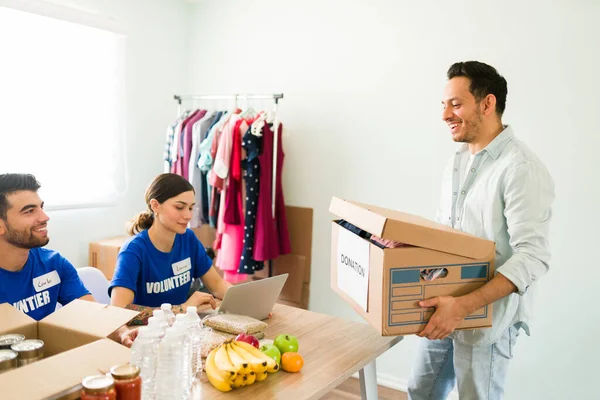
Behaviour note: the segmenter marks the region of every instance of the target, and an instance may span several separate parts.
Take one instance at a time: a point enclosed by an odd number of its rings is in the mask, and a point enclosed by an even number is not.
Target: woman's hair
[[[154,221],[154,214],[149,203],[153,198],[161,204],[169,199],[177,196],[182,193],[194,190],[193,186],[184,178],[178,175],[170,173],[163,173],[154,179],[146,191],[145,196],[145,200],[148,207],[146,211],[140,213],[128,223],[127,231],[130,235],[134,235],[151,227]]]

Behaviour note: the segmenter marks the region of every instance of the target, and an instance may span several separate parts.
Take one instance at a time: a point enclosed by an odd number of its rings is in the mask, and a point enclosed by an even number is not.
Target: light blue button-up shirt
[[[441,198],[437,216],[437,221],[496,243],[496,256],[495,261],[496,273],[500,273],[514,283],[519,291],[493,303],[493,324],[491,328],[460,331],[453,332],[452,338],[468,345],[487,345],[495,342],[509,326],[518,323],[530,334],[529,326],[532,314],[532,302],[537,282],[549,269],[550,254],[548,241],[550,220],[552,213],[551,207],[555,196],[553,180],[545,166],[527,146],[516,138],[508,125],[487,147],[475,154],[470,165],[467,160],[471,154],[466,144],[461,147],[450,160],[444,175]]]

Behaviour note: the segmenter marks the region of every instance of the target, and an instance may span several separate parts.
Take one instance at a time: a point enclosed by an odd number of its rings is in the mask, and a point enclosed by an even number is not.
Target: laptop
[[[208,313],[202,312],[198,312],[201,317],[218,313],[228,313],[248,316],[260,320],[267,319],[275,304],[289,275],[288,273],[272,277],[244,283],[232,286],[228,289],[221,303],[217,309]]]

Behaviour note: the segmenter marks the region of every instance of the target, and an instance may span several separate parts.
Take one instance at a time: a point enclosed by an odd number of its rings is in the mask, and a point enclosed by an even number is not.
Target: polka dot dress
[[[254,236],[258,203],[260,166],[259,163],[259,156],[261,145],[261,138],[252,134],[250,127],[245,134],[242,141],[242,146],[246,152],[247,157],[244,164],[244,177],[246,184],[246,208],[244,230],[244,248],[240,263],[238,273],[251,274],[264,268],[264,263],[253,259]]]

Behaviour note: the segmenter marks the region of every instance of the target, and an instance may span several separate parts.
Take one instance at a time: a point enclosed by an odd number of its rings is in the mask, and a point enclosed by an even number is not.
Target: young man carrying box
[[[453,140],[464,144],[451,159],[444,175],[441,200],[437,220],[442,223],[496,243],[496,275],[487,283],[469,294],[458,297],[444,296],[421,301],[420,307],[435,307],[435,312],[419,336],[429,339],[422,341],[418,361],[413,370],[408,392],[410,400],[445,399],[457,382],[460,399],[502,399],[504,392],[504,383],[519,329],[523,328],[529,334],[529,324],[532,313],[532,297],[536,281],[548,271],[550,256],[548,242],[551,207],[554,197],[554,184],[546,168],[533,152],[515,137],[510,126],[503,125],[501,118],[505,108],[507,92],[507,81],[491,66],[478,62],[471,61],[453,64],[448,71],[448,82],[444,93],[442,118],[448,125]],[[493,327],[488,329],[454,331],[458,324],[474,311],[493,302]]]
[[[57,303],[65,305],[76,299],[95,301],[91,294],[84,286],[72,264],[57,252],[41,248],[49,243],[47,225],[49,218],[43,209],[44,204],[37,192],[40,187],[34,176],[26,174],[1,174],[0,179],[0,303],[9,303],[32,318],[39,321],[55,311]],[[137,329],[132,331],[123,326],[113,335],[116,340],[129,347],[137,334]]]

